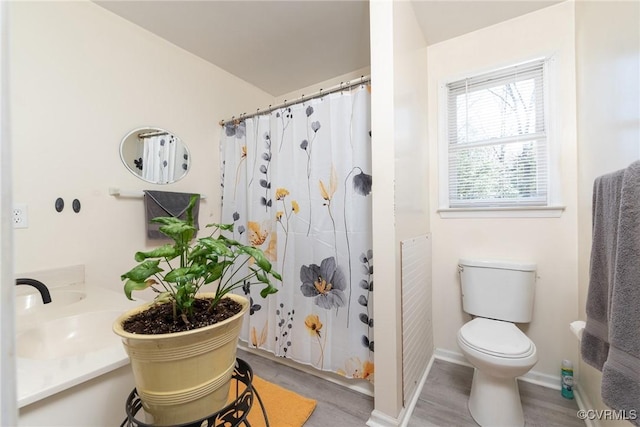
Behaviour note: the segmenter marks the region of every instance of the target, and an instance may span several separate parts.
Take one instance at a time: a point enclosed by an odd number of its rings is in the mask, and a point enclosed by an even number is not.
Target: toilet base
[[[515,378],[501,378],[488,375],[475,368],[474,373],[471,392],[468,403],[469,410],[474,420],[482,427],[520,427],[524,426],[524,419],[517,381]]]

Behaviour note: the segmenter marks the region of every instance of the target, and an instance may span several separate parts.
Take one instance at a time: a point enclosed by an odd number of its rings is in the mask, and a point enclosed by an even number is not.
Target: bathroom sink
[[[23,295],[17,296],[15,300],[15,311],[17,315],[27,314],[35,311],[39,308],[46,307],[42,300],[40,293],[32,293]],[[46,305],[57,306],[64,306],[78,302],[86,297],[86,293],[81,291],[61,290],[54,290],[50,290],[52,301]]]
[[[123,313],[119,311],[100,311],[98,312],[89,312],[48,321],[17,334],[16,338],[17,356],[21,358],[43,360],[57,359],[84,354],[120,344],[120,338],[112,332],[112,325],[115,319]]]

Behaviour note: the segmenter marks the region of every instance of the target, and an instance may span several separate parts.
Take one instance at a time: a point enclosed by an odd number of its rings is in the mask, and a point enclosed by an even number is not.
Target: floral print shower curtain
[[[143,179],[149,182],[165,184],[174,182],[184,175],[185,171],[188,166],[188,153],[184,145],[180,139],[171,134],[163,133],[159,135],[144,137],[139,145],[139,160],[134,160],[136,167],[142,170],[141,174]]]
[[[374,368],[372,250],[370,85],[361,85],[353,89],[335,93],[226,125],[222,129],[221,144],[223,199],[222,223],[234,223],[233,238],[262,249],[284,279],[276,285],[280,291],[264,300],[259,293],[260,287],[244,286],[241,292],[250,299],[250,314],[245,320],[241,337],[249,346],[264,349],[277,355],[352,378],[362,378],[373,381]]]

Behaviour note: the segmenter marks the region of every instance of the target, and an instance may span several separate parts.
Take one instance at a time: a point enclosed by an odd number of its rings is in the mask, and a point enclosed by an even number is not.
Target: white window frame
[[[565,208],[561,203],[560,184],[560,175],[558,165],[558,161],[560,153],[560,143],[557,130],[557,104],[557,78],[556,61],[553,55],[543,57],[536,57],[498,67],[493,67],[482,70],[478,70],[449,78],[439,83],[438,88],[438,161],[439,193],[439,207],[437,211],[442,218],[503,217],[560,217]],[[482,207],[465,207],[453,208],[449,207],[449,174],[448,105],[448,84],[461,80],[530,62],[544,59],[543,86],[545,102],[544,111],[546,124],[548,173],[547,204],[543,206],[536,206]]]

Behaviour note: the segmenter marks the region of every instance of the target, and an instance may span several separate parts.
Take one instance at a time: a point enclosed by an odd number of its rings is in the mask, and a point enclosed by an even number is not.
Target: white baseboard
[[[561,377],[542,373],[535,371],[530,371],[522,377],[519,377],[520,380],[556,390],[561,390]],[[461,353],[451,351],[439,348],[436,348],[434,354],[435,358],[453,363],[470,367],[474,367],[465,358]]]
[[[419,397],[423,388],[436,356],[432,355],[424,372],[422,376],[408,405],[405,406],[402,416],[400,426],[402,427],[406,427],[415,408],[419,399]]]
[[[400,426],[400,420],[397,418],[393,418],[382,412],[374,409],[372,412],[370,417],[366,423],[367,426],[372,427],[396,427]]]
[[[366,425],[370,427],[406,427],[417,404],[418,400],[434,361],[434,356],[432,356],[420,380],[410,401],[401,411],[397,418],[390,417],[390,416],[377,410],[372,411],[372,413]]]
[[[574,396],[577,404],[580,410],[589,410],[595,408],[588,397],[587,393],[583,393],[579,383],[579,381],[574,388]],[[600,427],[601,423],[596,419],[586,419],[584,420],[586,427]]]
[[[441,360],[473,368],[473,364],[472,366],[461,353],[454,352],[449,350],[447,350],[440,348],[436,348],[434,352],[434,357]]]

